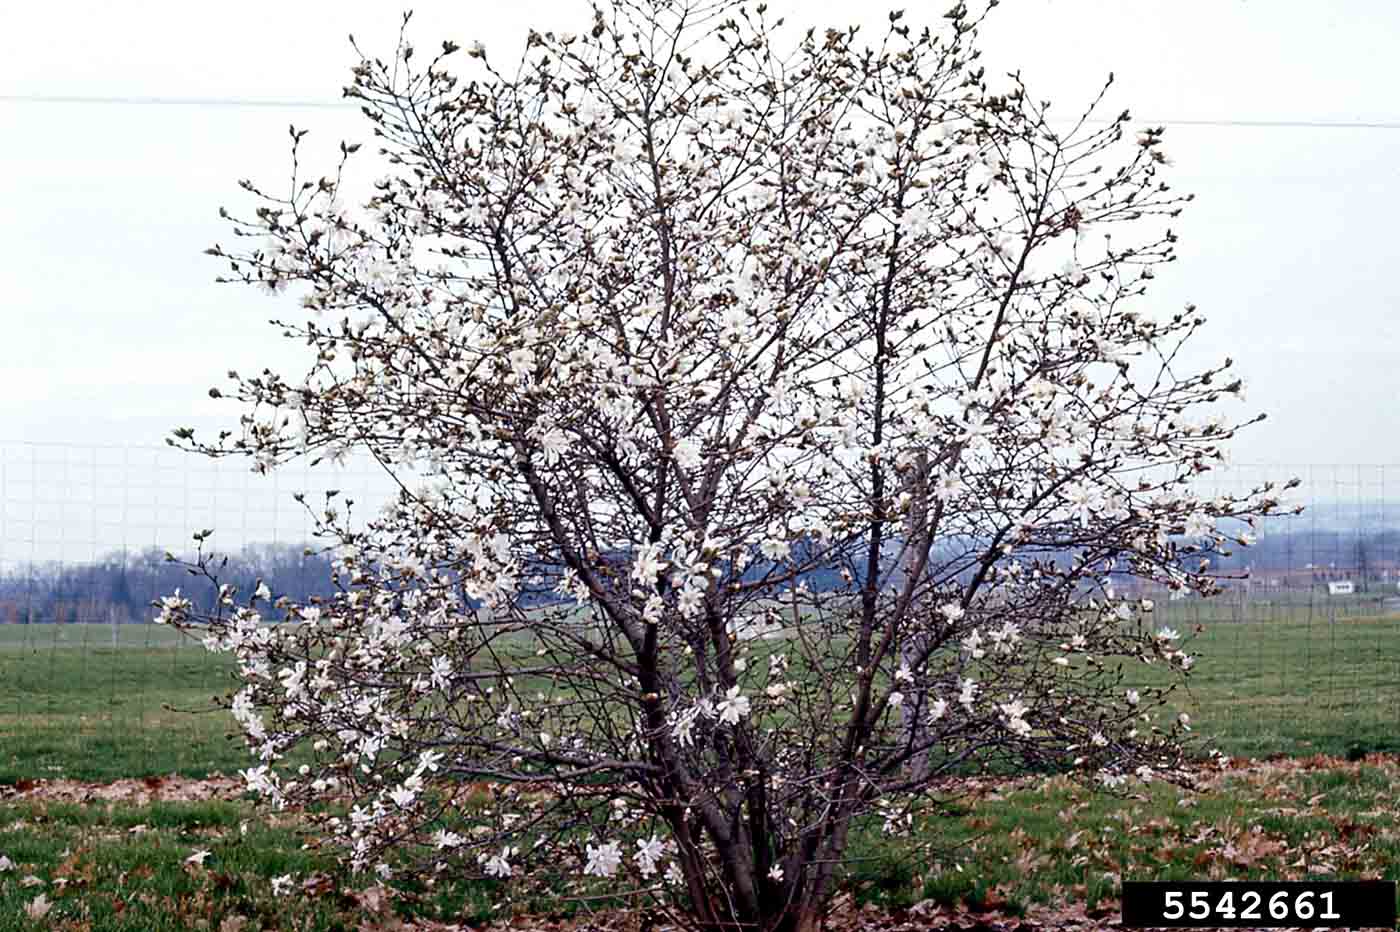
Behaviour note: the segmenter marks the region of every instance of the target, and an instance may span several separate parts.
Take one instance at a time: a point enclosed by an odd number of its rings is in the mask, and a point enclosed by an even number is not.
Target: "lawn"
[[[151,781],[141,791],[114,800],[54,798],[42,789],[0,803],[0,853],[12,864],[0,874],[0,932],[69,928],[86,932],[168,932],[201,928],[232,932],[262,929],[333,930],[388,927],[396,912],[422,917],[490,919],[492,898],[500,895],[498,882],[445,884],[428,888],[410,878],[390,891],[370,877],[351,878],[338,868],[335,857],[295,816],[273,816],[230,794],[222,784],[213,798],[202,798],[202,783]]]
[[[1400,758],[1375,754],[1355,763],[1322,756],[1236,763],[1224,771],[1202,769],[1196,790],[1183,790],[1160,782],[1138,787],[1124,799],[1086,790],[1066,778],[972,781],[968,800],[928,819],[914,840],[863,837],[847,882],[854,898],[900,908],[922,899],[992,905],[1012,914],[1073,903],[1089,911],[1117,912],[1117,884],[1122,880],[1230,880],[1397,879],[1400,875]]]
[[[1222,771],[1201,771],[1196,791],[1153,784],[1121,799],[1087,791],[1063,778],[962,781],[957,796],[925,807],[909,837],[887,838],[873,825],[853,834],[850,863],[842,874],[835,908],[863,927],[885,913],[893,929],[917,916],[919,928],[965,915],[1022,916],[1045,925],[1117,917],[1118,883],[1125,879],[1396,879],[1400,874],[1400,759],[1376,755],[1357,762],[1319,757],[1250,763]],[[85,932],[170,932],[194,928],[240,932],[258,930],[443,929],[442,922],[478,924],[519,914],[533,917],[523,928],[568,929],[561,920],[623,906],[579,885],[576,870],[561,861],[562,878],[546,888],[523,889],[519,881],[470,880],[448,873],[436,884],[409,873],[384,885],[371,876],[349,876],[338,868],[330,849],[295,813],[273,815],[239,798],[234,781],[128,781],[96,792],[81,785],[45,783],[8,790],[0,803],[0,907],[0,932],[70,929]]]
[[[169,628],[153,625],[0,625],[0,784],[19,779],[62,776],[94,780],[178,772],[193,775],[232,770],[247,765],[243,743],[226,737],[235,730],[227,712],[214,709],[213,697],[226,693],[233,684],[233,664],[225,657],[214,655]]]
[[[1221,749],[1231,756],[1303,755],[1315,753],[1343,755],[1371,750],[1400,750],[1400,617],[1207,623],[1199,635],[1180,625],[1188,652],[1198,656],[1184,691],[1174,703],[1176,710],[1190,714],[1195,730],[1212,738]],[[1149,682],[1150,669],[1137,674]]]
[[[98,780],[178,773],[195,776],[243,768],[247,759],[232,720],[213,701],[234,687],[232,662],[167,628],[153,625],[0,625],[0,783],[51,776]],[[1166,605],[1157,618],[1185,634],[1185,648],[1199,658],[1172,711],[1190,714],[1195,729],[1231,756],[1331,754],[1400,749],[1400,617],[1328,617],[1294,608],[1267,621],[1211,621],[1198,631],[1189,607]],[[1156,672],[1150,668],[1128,669],[1131,682],[1151,683]]]
[[[1272,620],[1196,623],[1177,606],[1164,606],[1157,620],[1181,629],[1198,661],[1176,707],[1232,757],[1290,756],[1207,776],[1198,794],[1157,785],[1120,800],[1085,792],[1063,779],[969,780],[957,784],[963,800],[926,809],[913,838],[887,838],[874,826],[855,831],[839,907],[924,910],[989,909],[1012,915],[1068,910],[1092,917],[1114,914],[1119,879],[1215,878],[1400,877],[1400,759],[1386,754],[1348,762],[1366,751],[1400,749],[1400,618],[1330,618],[1293,610]],[[295,816],[273,817],[241,797],[236,780],[187,780],[248,764],[227,714],[212,705],[233,683],[230,662],[162,627],[0,626],[0,785],[0,851],[15,867],[0,871],[0,930],[292,929],[386,928],[393,915],[425,921],[483,921],[514,909],[541,910],[541,900],[493,881],[377,887],[373,880],[341,874],[329,849]],[[599,903],[566,898],[547,908],[564,915]],[[76,781],[123,781],[100,791]],[[1155,668],[1132,670],[1139,683],[1151,681]]]

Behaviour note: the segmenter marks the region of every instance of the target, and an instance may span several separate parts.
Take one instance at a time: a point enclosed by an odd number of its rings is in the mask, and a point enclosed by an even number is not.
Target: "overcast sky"
[[[220,265],[200,252],[226,235],[216,209],[244,205],[237,178],[279,179],[286,173],[286,124],[311,129],[312,159],[327,165],[337,141],[369,137],[357,110],[336,105],[354,59],[348,32],[369,52],[391,52],[401,9],[382,0],[241,0],[231,5],[182,0],[52,1],[0,7],[0,415],[0,445],[32,443],[157,442],[176,424],[213,424],[231,412],[204,397],[226,370],[282,365],[296,372],[299,352],[264,323],[282,308],[250,290],[212,284]],[[1117,78],[1104,112],[1129,108],[1142,124],[1166,122],[1176,185],[1199,196],[1180,224],[1180,262],[1160,277],[1155,301],[1165,308],[1196,302],[1211,320],[1198,345],[1201,360],[1228,353],[1249,383],[1248,406],[1270,416],[1235,444],[1234,460],[1249,463],[1400,463],[1400,331],[1395,222],[1400,197],[1400,4],[1378,0],[1004,0],[983,35],[991,69],[1021,69],[1034,95],[1071,111],[1085,104],[1110,70]],[[445,38],[482,41],[502,56],[517,54],[526,27],[579,31],[589,22],[583,0],[519,0],[491,3],[417,2],[411,33],[424,48]],[[847,0],[802,4],[773,1],[794,26],[864,23],[872,35],[882,29],[884,6]],[[952,1],[908,7],[908,22],[934,21]],[[329,106],[249,106],[272,100]]]

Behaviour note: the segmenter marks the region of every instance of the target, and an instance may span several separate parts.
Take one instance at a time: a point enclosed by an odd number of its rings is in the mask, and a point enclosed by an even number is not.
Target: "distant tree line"
[[[1400,579],[1400,528],[1381,528],[1365,531],[1330,528],[1326,529],[1300,528],[1296,530],[1265,532],[1252,546],[1235,548],[1230,556],[1217,559],[1217,566],[1223,572],[1241,572],[1248,566],[1254,579],[1285,577],[1294,586],[1309,582],[1318,584],[1335,579],[1350,579],[1364,592]]]
[[[134,553],[113,553],[91,563],[55,563],[28,565],[0,572],[0,623],[133,623],[152,619],[151,601],[179,587],[192,596],[203,596],[211,584],[166,559],[165,552],[154,548]],[[1290,585],[1317,583],[1333,578],[1351,578],[1362,592],[1400,579],[1400,528],[1364,532],[1303,528],[1267,531],[1252,546],[1236,548],[1230,555],[1215,557],[1216,569],[1225,574],[1239,573],[1249,566],[1255,579],[1286,576]],[[298,545],[266,544],[249,546],[229,558],[219,577],[247,593],[261,578],[275,593],[303,603],[315,596],[329,596],[334,590],[330,556]],[[860,580],[864,569],[853,559],[843,568],[839,562],[798,577],[811,592],[830,591]],[[555,601],[554,579],[538,579],[528,601],[537,605]],[[739,575],[746,580],[759,579],[774,568],[755,553]],[[957,549],[957,542],[942,542],[943,549]],[[1055,560],[1058,555],[1045,552],[1041,558]]]
[[[185,568],[168,560],[163,550],[153,548],[135,553],[113,553],[91,563],[52,563],[28,565],[0,572],[0,623],[126,623],[148,621],[153,617],[152,601],[178,587],[191,595],[208,596],[209,581],[190,575]],[[275,593],[301,602],[315,596],[329,595],[333,590],[330,556],[297,545],[267,544],[250,546],[229,558],[219,577],[247,593],[262,578]]]

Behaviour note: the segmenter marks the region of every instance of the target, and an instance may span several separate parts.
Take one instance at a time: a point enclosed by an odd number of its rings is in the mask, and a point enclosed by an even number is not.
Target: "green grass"
[[[1206,623],[1201,633],[1187,637],[1185,649],[1198,658],[1183,693],[1173,698],[1174,710],[1189,713],[1196,731],[1211,737],[1226,754],[1251,757],[1321,753],[1341,755],[1357,751],[1400,750],[1400,616],[1380,618],[1315,619]],[[1134,674],[1143,682],[1152,682],[1151,670],[1141,669]],[[1190,630],[1178,624],[1178,630],[1189,636]]]
[[[927,899],[948,907],[1035,916],[1040,909],[1076,909],[1091,916],[1113,914],[1122,879],[1400,879],[1400,758],[1374,757],[1355,763],[1313,757],[1203,775],[1198,793],[1158,784],[1121,799],[1090,792],[1063,778],[972,783],[961,802],[926,806],[909,837],[889,838],[874,824],[855,832],[838,892],[862,905],[899,909]],[[0,932],[66,928],[100,932],[172,932],[191,928],[294,929],[310,932],[391,927],[390,917],[478,923],[516,913],[561,917],[583,908],[578,900],[548,896],[547,891],[579,893],[568,879],[546,887],[461,878],[450,870],[432,887],[411,873],[391,882],[384,898],[376,900],[373,879],[340,871],[329,849],[296,814],[271,815],[241,800],[72,803],[28,799],[0,802],[0,850],[15,866],[0,875]],[[24,908],[42,893],[53,906],[42,920],[29,919]],[[273,879],[290,875],[291,892],[275,893]],[[196,851],[210,852],[201,866],[186,861]]]
[[[230,717],[212,702],[234,686],[232,662],[167,628],[153,625],[0,625],[0,782],[59,776],[92,780],[178,773],[194,776],[243,768],[249,760]],[[1206,621],[1200,634],[1194,634],[1198,607],[1190,603],[1160,604],[1155,621],[1188,635],[1185,648],[1199,658],[1184,691],[1175,696],[1172,711],[1189,713],[1195,730],[1231,756],[1326,753],[1340,756],[1365,750],[1400,750],[1400,617],[1329,617],[1301,606],[1251,606],[1253,612],[1272,611],[1263,621]],[[1127,671],[1133,684],[1154,683],[1155,669],[1135,666]]]
[[[967,804],[926,813],[914,838],[887,838],[873,825],[856,831],[842,883],[857,902],[898,908],[923,900],[1018,914],[1068,902],[1089,910],[1113,908],[1120,879],[1400,877],[1400,762],[1374,757],[1364,763],[1293,759],[1223,776],[1196,797],[1159,785],[1125,801],[1088,793],[1059,778],[983,790]],[[0,852],[19,866],[0,876],[0,931],[71,927],[98,930],[174,930],[243,916],[247,929],[292,927],[328,931],[381,924],[362,892],[371,881],[347,877],[297,820],[270,820],[242,801],[112,803],[0,802]],[[0,782],[59,776],[93,780],[183,772],[194,776],[248,765],[227,713],[203,710],[233,685],[231,663],[162,627],[0,626]],[[1195,728],[1232,756],[1313,755],[1400,748],[1400,618],[1324,617],[1293,607],[1272,620],[1207,623],[1198,634],[1187,606],[1166,605],[1154,620],[1187,634],[1186,648],[1199,659],[1173,710],[1190,713]],[[432,888],[409,880],[387,908],[405,917],[486,920],[508,892],[495,882],[446,883]],[[55,906],[41,922],[26,918],[23,908],[42,892]],[[292,895],[273,895],[271,878],[289,874],[298,879]],[[516,892],[515,908],[545,909],[546,900]],[[201,869],[184,862],[195,849],[212,852]],[[1151,683],[1156,668],[1135,667],[1134,683]]]
[[[351,877],[337,866],[334,856],[294,819],[270,820],[243,801],[214,801],[92,805],[27,801],[0,805],[0,850],[16,867],[0,876],[0,932],[61,928],[65,920],[77,928],[115,932],[157,932],[220,927],[244,918],[247,929],[340,930],[375,926],[396,912],[434,918],[448,916],[479,922],[490,917],[499,894],[497,882],[446,882],[427,892],[415,881],[378,906],[364,891],[377,885],[374,877]],[[42,893],[53,906],[40,922],[27,916],[24,908]],[[274,892],[273,879],[290,875],[290,892]],[[210,853],[200,865],[186,861],[199,850]]]
[[[152,625],[0,625],[0,782],[56,776],[98,780],[181,772],[194,776],[248,765],[242,742],[226,738],[235,729],[227,713],[213,710],[213,696],[225,694],[233,684],[234,664],[169,629]]]
[[[858,901],[899,908],[926,898],[950,905],[993,906],[1013,915],[1037,906],[1074,902],[1090,909],[1114,904],[1121,880],[1281,879],[1400,879],[1400,811],[1395,802],[1400,785],[1400,766],[1394,758],[1371,758],[1355,764],[1320,758],[1251,767],[1211,777],[1200,793],[1161,784],[1141,787],[1127,800],[1086,791],[1064,778],[1020,782],[1019,787],[982,792],[957,818],[931,816],[915,839],[887,839],[870,832],[855,842],[855,860],[846,878]]]

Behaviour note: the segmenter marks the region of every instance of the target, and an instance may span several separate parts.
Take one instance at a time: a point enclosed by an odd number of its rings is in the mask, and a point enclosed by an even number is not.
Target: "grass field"
[[[1212,622],[1186,641],[1186,649],[1199,658],[1176,707],[1191,715],[1196,731],[1214,737],[1225,753],[1248,757],[1321,753],[1341,755],[1360,750],[1400,750],[1400,617],[1262,622]]]
[[[876,830],[856,833],[841,902],[899,909],[921,901],[951,910],[990,909],[1013,915],[1067,909],[1092,918],[1112,909],[1119,879],[1400,877],[1400,758],[1378,757],[1348,764],[1348,752],[1400,750],[1400,618],[1338,618],[1295,612],[1273,621],[1217,622],[1194,634],[1191,618],[1168,605],[1157,620],[1189,634],[1186,649],[1200,657],[1178,706],[1230,756],[1294,755],[1289,759],[1214,776],[1196,796],[1159,785],[1123,801],[1085,793],[1061,778],[1013,783],[974,781],[970,800],[928,814],[914,839],[887,839]],[[600,905],[597,901],[560,899],[557,907],[486,882],[447,883],[431,890],[409,880],[378,893],[372,880],[342,875],[328,849],[294,817],[271,817],[232,792],[213,800],[168,791],[178,780],[134,781],[158,789],[137,800],[46,798],[24,790],[32,780],[61,777],[92,781],[232,771],[248,763],[228,716],[211,701],[234,685],[230,663],[162,627],[0,626],[0,784],[18,784],[0,792],[0,853],[16,866],[0,873],[0,932],[57,928],[125,932],[194,928],[323,930],[391,927],[392,916],[479,922],[515,909],[567,913]]]
[[[1319,757],[1249,765],[1220,773],[1203,772],[1196,792],[1157,784],[1120,799],[1086,791],[1063,778],[971,781],[955,801],[925,809],[910,837],[888,838],[873,826],[852,835],[849,865],[841,872],[836,907],[847,916],[836,928],[993,928],[978,923],[999,916],[1024,916],[1049,928],[1074,920],[1080,929],[1115,915],[1121,879],[1395,879],[1400,876],[1400,759],[1375,756],[1354,763]],[[408,872],[383,885],[372,877],[348,875],[296,814],[270,815],[237,798],[185,799],[185,787],[173,780],[127,800],[52,798],[38,792],[0,800],[0,852],[12,866],[0,869],[0,932],[60,929],[87,932],[139,932],[293,930],[312,932],[445,929],[430,922],[479,923],[520,915],[512,927],[566,932],[568,918],[626,906],[578,877],[577,855],[561,858],[559,878],[545,885],[467,879],[450,872],[434,885]],[[882,924],[881,912],[857,913],[866,906],[899,913],[919,903],[915,925]]]
[[[1015,913],[1068,900],[1091,912],[1113,905],[1120,880],[1219,880],[1396,879],[1400,874],[1400,809],[1396,805],[1400,765],[1394,757],[1373,756],[1354,763],[1319,757],[1252,764],[1216,774],[1207,773],[1196,791],[1183,791],[1162,783],[1140,788],[1124,799],[1086,791],[1062,776],[1045,780],[1027,779],[983,789],[929,823],[924,837],[910,841],[864,838],[848,882],[860,897],[896,907],[925,896],[948,904],[960,899]]]
[[[228,713],[213,710],[213,697],[225,693],[233,684],[231,663],[166,627],[151,625],[0,625],[0,782],[59,776],[96,780],[177,772],[196,775],[248,766],[243,745],[225,737],[235,729]]]
[[[339,868],[332,850],[322,847],[295,817],[272,818],[238,799],[159,799],[110,804],[26,799],[0,804],[0,850],[15,866],[0,876],[0,932],[60,929],[111,932],[174,932],[195,929],[247,932],[259,929],[335,930],[388,928],[395,911],[421,917],[490,918],[492,900],[500,898],[499,882],[445,882],[428,889],[410,875],[398,884],[391,898],[383,895],[376,879],[351,877]]]
[[[247,760],[230,717],[212,702],[234,685],[232,663],[168,628],[151,625],[0,625],[0,782],[56,776],[95,780],[177,773],[196,776],[246,767]],[[1196,635],[1192,617],[1166,609],[1158,620],[1187,634],[1186,649],[1199,657],[1185,692],[1178,695],[1174,709],[1191,715],[1194,728],[1232,756],[1294,755],[1400,749],[1400,616],[1331,619],[1296,612],[1278,621],[1210,622]],[[1149,683],[1153,671],[1145,668],[1132,673]]]

